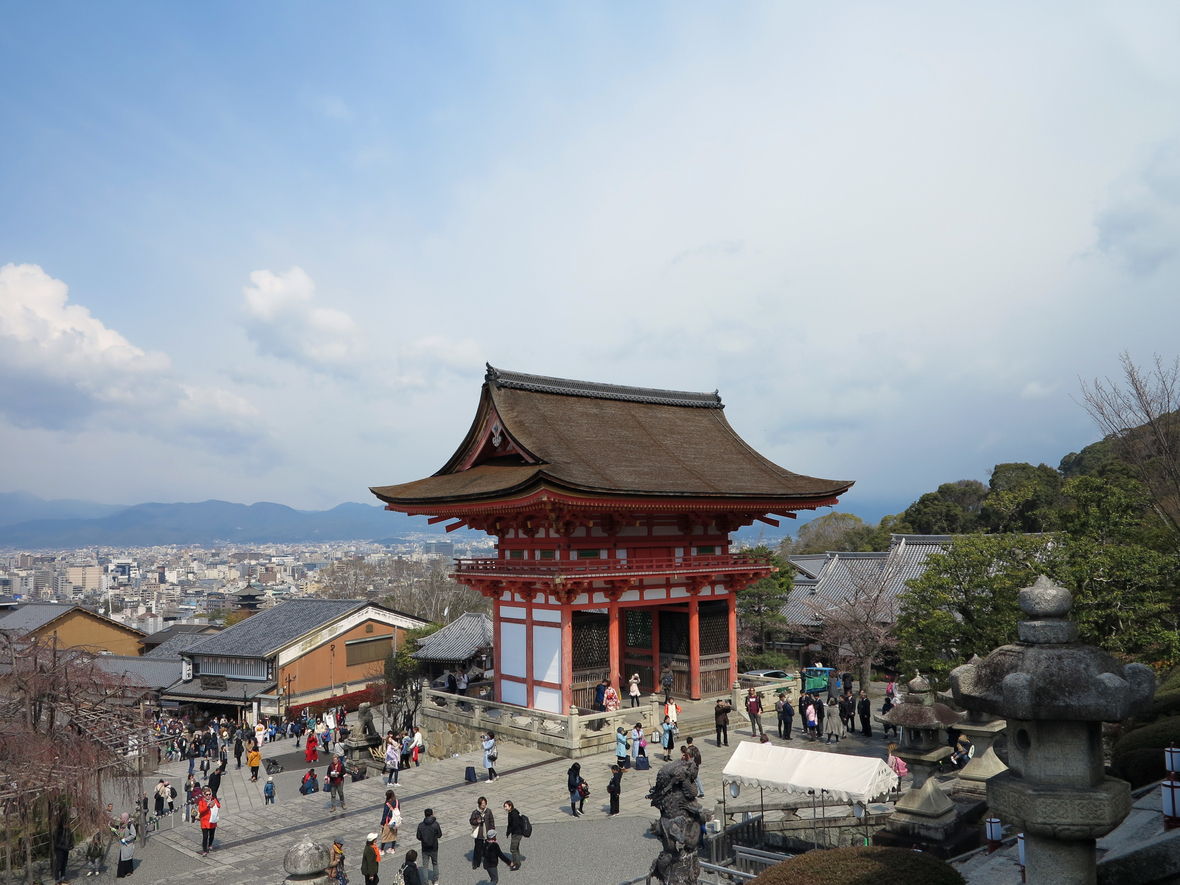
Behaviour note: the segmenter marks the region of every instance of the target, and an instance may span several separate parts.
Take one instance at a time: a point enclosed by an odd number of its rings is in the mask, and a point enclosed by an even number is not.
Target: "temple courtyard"
[[[432,808],[444,832],[440,853],[441,882],[483,883],[487,875],[471,869],[472,840],[467,820],[478,796],[486,796],[500,828],[504,826],[502,803],[509,798],[533,822],[534,834],[521,845],[526,859],[518,873],[501,867],[501,876],[511,883],[623,883],[645,874],[661,846],[648,832],[648,824],[658,816],[645,799],[661,762],[654,754],[651,771],[625,773],[619,817],[607,818],[607,789],[613,752],[581,759],[582,773],[592,788],[584,819],[571,817],[565,782],[570,760],[509,743],[500,744],[499,779],[490,785],[483,778],[480,754],[472,753],[430,762],[402,771],[396,789],[404,816],[397,850],[387,854],[381,865],[381,881],[391,882],[408,849],[420,847],[413,835],[426,807]],[[291,739],[263,745],[263,757],[279,759],[285,770],[275,776],[276,804],[265,806],[262,794],[265,777],[250,783],[248,767],[235,771],[232,761],[221,786],[222,820],[217,829],[216,849],[207,857],[200,857],[200,830],[196,823],[185,824],[181,812],[166,816],[137,851],[135,878],[156,883],[213,882],[223,885],[282,881],[285,851],[306,836],[329,844],[336,835],[344,838],[350,880],[360,883],[359,865],[366,834],[377,830],[386,784],[376,776],[357,783],[346,782],[347,811],[331,813],[328,794],[300,795],[297,787],[309,767]],[[751,739],[748,724],[744,721],[730,732],[730,747],[715,748],[713,732],[692,734],[703,755],[702,776],[708,809],[721,801],[721,771],[739,741]],[[775,744],[805,748],[820,753],[837,752],[884,757],[886,745],[878,730],[872,739],[853,737],[832,746],[795,737],[789,744],[768,732]],[[179,786],[187,776],[188,762],[167,763],[145,780],[148,790],[162,777]],[[481,782],[470,785],[463,780],[467,766],[475,766]],[[71,864],[70,879],[85,878],[80,858]],[[322,779],[327,763],[322,754],[315,770]],[[113,862],[101,878],[114,878]]]

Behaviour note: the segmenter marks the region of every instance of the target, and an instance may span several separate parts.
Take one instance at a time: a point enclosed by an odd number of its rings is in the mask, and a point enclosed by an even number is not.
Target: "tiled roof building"
[[[782,611],[791,629],[798,634],[820,627],[824,608],[839,606],[850,601],[867,588],[881,583],[895,610],[898,595],[906,590],[906,582],[924,574],[927,556],[943,551],[952,540],[952,535],[910,535],[896,534],[891,536],[890,550],[883,552],[830,552],[823,554],[788,556],[787,560],[797,571],[792,590]]]
[[[389,508],[483,531],[497,537],[497,558],[457,560],[455,579],[493,600],[496,698],[504,702],[559,713],[591,704],[595,687],[604,676],[623,692],[621,673],[639,674],[641,687],[653,691],[665,666],[671,669],[675,695],[694,699],[728,689],[737,675],[736,593],[775,570],[765,559],[730,551],[730,533],[757,520],[778,526],[776,517],[835,503],[853,482],[818,478],[792,472],[768,460],[742,439],[728,422],[719,394],[601,384],[500,370],[489,365],[472,425],[450,459],[431,477],[371,489]]]

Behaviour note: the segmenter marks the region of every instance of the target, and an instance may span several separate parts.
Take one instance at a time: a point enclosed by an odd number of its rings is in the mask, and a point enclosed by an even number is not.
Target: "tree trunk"
[[[864,658],[859,661],[859,676],[860,682],[859,687],[867,693],[871,679],[871,659]]]

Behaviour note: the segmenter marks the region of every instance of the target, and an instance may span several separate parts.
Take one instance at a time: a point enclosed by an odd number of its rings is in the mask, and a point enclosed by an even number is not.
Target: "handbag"
[[[639,742],[640,749],[641,748],[646,748],[647,746],[647,742],[645,738],[641,738]]]
[[[210,824],[217,824],[219,821],[219,803],[215,800],[209,807],[209,814],[208,818]]]

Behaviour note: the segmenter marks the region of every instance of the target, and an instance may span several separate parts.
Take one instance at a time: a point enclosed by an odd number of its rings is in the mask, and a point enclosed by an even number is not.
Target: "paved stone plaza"
[[[533,821],[534,835],[522,844],[527,859],[518,873],[500,867],[505,881],[519,885],[554,883],[612,885],[645,874],[661,847],[646,831],[656,814],[645,799],[661,762],[654,754],[652,771],[625,773],[620,817],[608,820],[606,787],[613,753],[581,759],[583,774],[592,790],[584,818],[571,818],[566,787],[567,759],[507,743],[500,746],[499,780],[485,783],[479,753],[430,762],[402,771],[397,791],[405,820],[397,849],[383,860],[381,878],[390,882],[409,848],[419,848],[413,834],[426,806],[433,808],[445,835],[440,848],[441,882],[487,882],[482,872],[472,871],[469,815],[479,795],[487,796],[500,829],[507,823],[501,805],[508,798]],[[200,827],[195,823],[185,824],[180,812],[166,817],[137,853],[136,880],[167,884],[185,882],[237,883],[280,882],[285,876],[281,863],[288,848],[306,835],[329,843],[336,834],[346,838],[347,869],[354,885],[360,884],[359,863],[366,833],[379,830],[380,808],[387,787],[381,777],[346,784],[347,811],[331,813],[328,794],[299,795],[298,786],[308,767],[291,739],[264,746],[264,758],[278,758],[286,770],[275,776],[276,804],[264,806],[262,792],[265,776],[251,784],[247,767],[236,771],[232,760],[221,787],[222,818],[214,851],[206,858],[200,856]],[[712,733],[696,737],[703,756],[702,778],[708,795],[703,802],[709,810],[721,797],[720,773],[738,740],[751,739],[746,723],[730,731],[731,747],[716,749]],[[884,757],[886,744],[878,730],[872,739],[853,737],[831,746],[801,740],[797,733],[790,745],[820,752],[840,752]],[[161,776],[180,787],[187,773],[187,762],[166,764],[146,782],[149,790]],[[465,768],[474,765],[481,778],[477,785],[463,782]],[[70,868],[71,879],[85,878],[77,852]],[[323,754],[315,767],[321,781],[328,762]],[[113,862],[102,878],[114,878]]]

